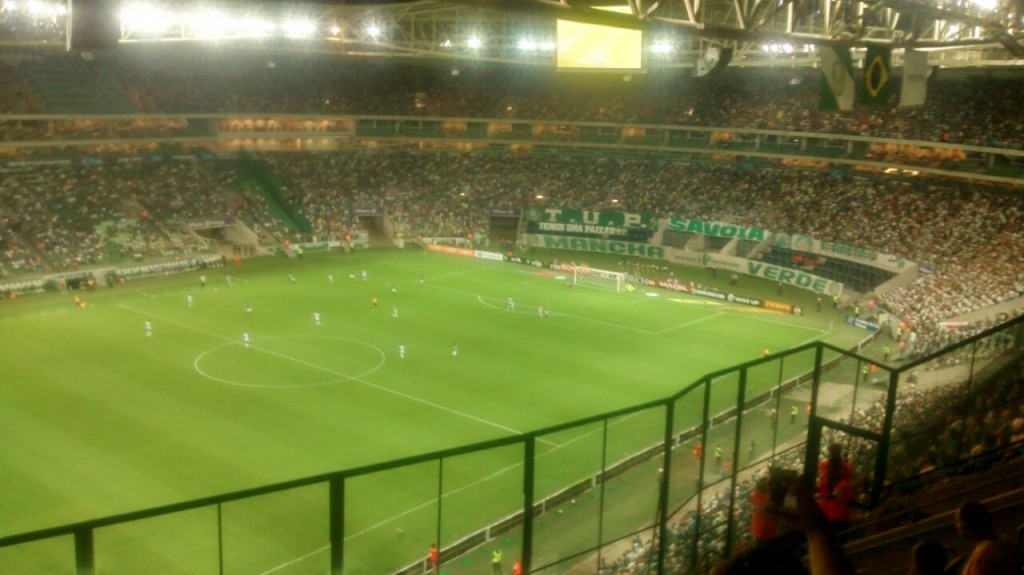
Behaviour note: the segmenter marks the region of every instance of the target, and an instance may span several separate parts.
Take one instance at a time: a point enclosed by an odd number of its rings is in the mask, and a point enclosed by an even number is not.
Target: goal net
[[[575,267],[573,271],[573,285],[610,289],[620,293],[624,288],[625,282],[625,273],[597,269],[585,267]]]

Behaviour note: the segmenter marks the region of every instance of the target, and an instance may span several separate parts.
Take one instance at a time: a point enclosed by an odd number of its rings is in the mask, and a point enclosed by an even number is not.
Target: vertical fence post
[[[673,429],[674,423],[674,401],[669,401],[666,406],[666,418],[663,442],[664,446],[662,469],[660,480],[658,500],[658,521],[656,533],[659,542],[656,573],[664,573],[664,567],[666,551],[669,545],[668,515],[669,499],[669,488],[671,477],[671,470],[674,435]]]
[[[734,435],[730,484],[728,520],[726,534],[726,541],[724,553],[726,557],[730,557],[733,546],[733,540],[736,533],[736,490],[739,471],[738,462],[742,447],[741,440],[743,409],[745,402],[747,375],[747,366],[740,369],[736,408],[736,421]]]
[[[84,528],[74,533],[75,559],[75,575],[94,575],[95,571],[94,560],[94,549],[93,532],[91,528]]]
[[[224,553],[223,530],[222,510],[223,504],[221,503],[217,503],[217,524],[218,546],[218,560],[219,574],[224,575]]]
[[[524,446],[523,507],[523,537],[521,549],[521,557],[523,572],[528,574],[532,572],[533,516],[535,480],[535,446],[536,438],[532,435],[525,438]]]
[[[335,477],[329,480],[329,507],[330,569],[331,575],[343,575],[344,544],[344,477]]]

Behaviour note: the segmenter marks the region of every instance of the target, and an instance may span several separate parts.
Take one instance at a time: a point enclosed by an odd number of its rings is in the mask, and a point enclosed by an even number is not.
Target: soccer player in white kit
[[[244,332],[242,337],[244,346],[247,350],[250,346],[250,337],[248,333],[249,332]]]
[[[405,354],[406,350],[404,344],[400,344],[399,347],[399,355],[400,359],[405,359]]]
[[[191,295],[187,295],[187,305],[190,310],[193,306],[193,296]]]
[[[320,327],[321,325],[321,317],[319,312],[314,312],[313,314],[313,318],[315,326]]]
[[[144,324],[145,332],[145,334],[147,338],[151,338],[153,336],[152,329],[152,325],[150,321],[146,321]]]

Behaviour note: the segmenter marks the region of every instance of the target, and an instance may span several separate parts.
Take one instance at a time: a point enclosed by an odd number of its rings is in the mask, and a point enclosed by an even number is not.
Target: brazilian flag
[[[891,48],[870,46],[866,49],[862,88],[860,94],[860,105],[867,107],[878,107],[887,105],[891,92],[892,77]]]

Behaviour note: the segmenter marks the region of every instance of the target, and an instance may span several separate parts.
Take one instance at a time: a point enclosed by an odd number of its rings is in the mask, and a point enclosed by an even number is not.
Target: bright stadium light
[[[997,9],[998,5],[998,0],[970,0],[971,4],[972,4],[977,8],[984,11],[993,11]]]
[[[332,25],[329,30],[332,36],[337,36],[341,33],[341,28],[336,25]]]
[[[27,9],[30,15],[34,17],[40,17],[46,14],[48,8],[43,3],[37,0],[32,0],[27,3]]]
[[[5,0],[2,5],[3,10],[10,12],[16,11],[18,7],[16,2],[9,0]]]
[[[375,24],[371,24],[366,27],[366,32],[371,38],[376,39],[381,35],[382,31],[379,25]]]
[[[283,30],[286,36],[302,38],[307,38],[313,36],[316,31],[316,24],[312,20],[304,19],[293,19],[285,22],[283,26]]]
[[[193,14],[191,20],[192,27],[197,37],[213,39],[223,37],[233,26],[235,21],[222,13],[210,10],[204,10]]]
[[[517,45],[518,49],[528,51],[536,50],[538,48],[538,44],[532,40],[528,39],[520,39]]]
[[[479,37],[474,35],[470,37],[467,41],[467,46],[471,49],[477,50],[482,47],[483,43]]]
[[[175,22],[175,18],[169,11],[147,4],[127,5],[119,14],[122,26],[135,32],[150,35],[157,35],[167,30]]]
[[[272,35],[276,28],[273,22],[256,17],[249,17],[241,20],[238,27],[239,34],[248,37],[260,37]]]
[[[650,51],[656,54],[660,54],[664,55],[672,53],[674,50],[672,44],[666,41],[662,41],[651,44]]]
[[[544,51],[551,51],[555,50],[557,46],[554,41],[543,41],[539,43],[539,48]]]

